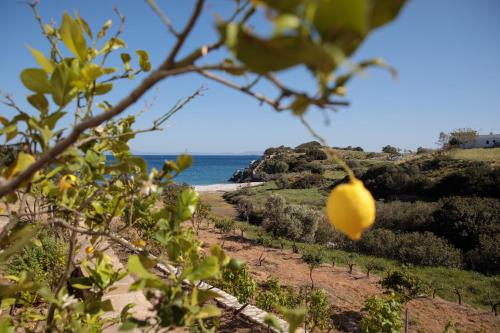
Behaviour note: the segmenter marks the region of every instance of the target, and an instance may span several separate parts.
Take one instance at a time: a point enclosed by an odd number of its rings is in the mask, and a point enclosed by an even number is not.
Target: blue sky
[[[349,85],[347,98],[352,102],[351,106],[329,114],[330,124],[326,126],[323,113],[311,109],[306,118],[333,146],[361,146],[367,150],[379,151],[383,145],[391,144],[403,148],[414,149],[419,146],[434,147],[440,131],[449,131],[455,128],[470,127],[484,133],[500,132],[500,0],[412,0],[405,8],[396,22],[373,33],[355,55],[356,61],[379,56],[398,69],[400,79],[394,80],[384,71],[375,69],[356,79]],[[285,145],[293,146],[313,139],[299,121],[288,113],[276,113],[252,99],[212,82],[191,75],[162,82],[130,110],[135,113],[148,101],[156,98],[153,108],[142,116],[136,127],[145,128],[180,98],[190,95],[199,86],[204,85],[207,91],[172,118],[166,131],[143,135],[132,142],[132,149],[137,152],[169,153],[182,151],[208,153],[238,153],[261,151],[270,146]],[[63,11],[77,9],[95,31],[110,17],[116,29],[117,21],[112,9],[116,5],[127,18],[123,39],[132,53],[138,48],[149,51],[153,66],[160,64],[173,41],[158,18],[143,1],[92,0],[66,1],[42,0],[39,9],[45,20],[53,19],[60,22]],[[29,9],[15,0],[1,0],[0,5],[0,44],[2,48],[0,55],[0,90],[13,94],[22,106],[27,108],[24,98],[28,92],[19,81],[19,72],[26,67],[37,67],[25,44],[45,51],[49,50]],[[232,7],[229,0],[208,0],[206,11],[185,46],[184,52],[215,39],[213,13],[218,12],[227,16]],[[178,28],[186,19],[194,1],[156,0]],[[308,88],[312,83],[303,70],[293,70],[282,75],[288,84]],[[115,103],[139,82],[123,80],[108,99]],[[0,113],[12,114],[4,106],[0,106]],[[261,86],[260,91],[267,92],[269,87]]]

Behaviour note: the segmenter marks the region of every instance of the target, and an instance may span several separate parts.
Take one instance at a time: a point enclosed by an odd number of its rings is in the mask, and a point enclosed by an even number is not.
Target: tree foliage
[[[23,271],[10,280],[0,279],[0,297],[14,305],[16,293],[27,291],[36,293],[43,301],[43,306],[13,316],[2,328],[27,326],[55,332],[91,330],[95,333],[103,329],[103,314],[113,310],[122,311],[121,322],[123,329],[139,328],[160,330],[180,326],[203,325],[203,320],[220,315],[219,309],[207,303],[214,293],[199,288],[197,281],[220,278],[224,268],[235,263],[217,246],[204,256],[192,231],[184,226],[199,206],[198,194],[189,187],[181,188],[173,194],[168,193],[175,177],[193,163],[188,155],[180,155],[176,161],[166,161],[160,170],[148,171],[145,160],[130,153],[129,142],[141,133],[160,130],[165,122],[202,91],[197,90],[190,96],[173,104],[172,108],[153,121],[150,128],[136,129],[137,114],[123,115],[125,111],[161,80],[194,73],[248,95],[278,111],[291,110],[300,117],[312,106],[325,109],[348,104],[338,96],[345,95],[345,86],[360,71],[373,66],[392,69],[378,58],[350,65],[351,71],[338,71],[372,31],[390,22],[397,16],[405,1],[351,0],[289,1],[235,1],[235,11],[227,18],[218,18],[218,39],[211,44],[204,44],[184,53],[185,43],[205,8],[205,0],[197,0],[183,28],[177,29],[153,1],[148,1],[175,39],[162,64],[152,64],[146,51],[138,48],[133,54],[125,51],[126,43],[121,38],[126,18],[116,9],[119,23],[114,32],[111,19],[96,31],[77,13],[64,12],[59,23],[45,23],[37,11],[38,1],[28,2],[50,46],[49,54],[29,48],[36,64],[21,71],[20,80],[29,92],[27,99],[31,109],[25,111],[10,94],[4,96],[6,106],[14,110],[14,117],[0,116],[0,135],[8,142],[22,147],[0,164],[0,174],[6,180],[0,184],[1,208],[9,213],[9,223],[0,234],[0,264],[4,263],[25,247],[36,243],[36,236],[44,223],[65,230],[57,236],[68,245],[65,264],[54,289],[41,288]],[[153,305],[148,319],[140,320],[127,315],[130,304],[123,309],[113,309],[109,300],[102,299],[127,273],[137,278],[130,290],[151,290],[146,294]],[[285,84],[279,78],[279,71],[301,66],[310,72],[317,81],[318,91],[307,92]],[[135,253],[129,257],[126,270],[116,270],[111,261],[97,244],[103,240],[118,244]],[[143,240],[132,246],[126,239],[138,227],[141,236],[157,243],[163,251],[162,261],[148,253]],[[268,82],[278,94],[276,99],[257,93],[255,84],[239,83],[241,75]],[[118,86],[138,76],[145,76],[123,99],[113,102],[108,94]],[[261,35],[251,28],[250,18],[264,13],[273,28],[271,35]],[[166,278],[160,278],[149,270],[160,262],[171,271]],[[201,61],[204,56],[219,49],[227,49],[213,64]],[[76,250],[85,244],[88,253],[81,263],[75,261]],[[284,311],[286,318],[298,323],[304,314]],[[76,267],[85,270],[88,276],[75,279],[72,275]],[[108,66],[110,57],[122,60],[120,68]],[[314,221],[310,221],[303,234],[314,234]],[[75,298],[74,289],[86,290],[87,297]],[[87,245],[82,235],[90,236]],[[231,79],[219,76],[222,71]]]

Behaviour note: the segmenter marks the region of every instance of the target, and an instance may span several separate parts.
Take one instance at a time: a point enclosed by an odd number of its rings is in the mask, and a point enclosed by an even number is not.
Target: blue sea
[[[253,155],[193,155],[193,164],[191,168],[187,169],[173,180],[177,183],[187,183],[191,185],[205,185],[229,183],[229,179],[237,169],[242,169],[248,166],[251,161],[259,159],[261,156]],[[148,169],[154,168],[161,170],[165,160],[176,160],[176,155],[137,155],[144,159],[148,165]]]

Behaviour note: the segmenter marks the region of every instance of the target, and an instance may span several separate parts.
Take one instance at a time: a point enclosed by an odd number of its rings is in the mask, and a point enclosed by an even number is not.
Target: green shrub
[[[287,172],[289,170],[289,166],[286,162],[279,160],[271,159],[269,159],[264,162],[263,168],[264,172],[268,173],[269,174],[278,174]]]
[[[284,237],[289,239],[310,242],[314,241],[315,233],[319,222],[322,217],[322,214],[308,207],[297,205],[288,205],[285,199],[278,195],[271,195],[266,203],[264,213],[263,227],[275,237]]]
[[[430,289],[429,285],[424,281],[417,276],[405,270],[395,270],[390,272],[382,279],[380,283],[383,288],[394,292],[400,296],[403,300],[407,301],[414,298],[422,295],[426,295],[429,293]]]
[[[461,267],[463,262],[461,252],[448,243],[447,240],[439,237],[430,232],[425,232],[421,233],[417,232],[397,234],[390,230],[384,229],[375,229],[366,233],[356,245],[359,251],[370,255],[390,258],[413,264],[433,266],[441,266],[453,268],[457,268]]]
[[[437,235],[446,238],[454,245],[464,251],[468,251],[478,247],[480,235],[495,235],[500,234],[500,204],[500,200],[489,198],[479,198],[451,197],[440,200],[440,208],[433,213],[434,222],[431,230]]]
[[[448,243],[448,241],[442,238],[436,236],[430,232],[418,233],[420,232],[414,232],[412,233],[404,233],[399,236],[398,244],[397,259],[405,262],[419,265],[436,266],[442,266],[452,268],[458,268],[462,267],[462,255],[460,251]]]
[[[222,278],[217,280],[211,281],[213,285],[218,287],[236,297],[240,303],[246,303],[250,301],[254,296],[256,292],[257,288],[256,282],[252,277],[250,273],[247,264],[235,269],[227,266],[223,268],[222,274]]]
[[[433,213],[439,207],[436,203],[420,201],[409,202],[395,201],[383,203],[377,203],[377,211],[375,227],[406,232],[419,231],[424,231],[429,229],[429,227],[433,222]]]
[[[489,274],[500,274],[500,234],[497,233],[492,235],[486,234],[479,235],[479,241],[477,247],[469,251],[465,255],[467,266],[475,270]]]
[[[489,197],[500,198],[500,167],[492,168],[483,164],[482,165],[469,167],[464,170],[461,170],[450,174],[442,178],[436,185],[433,190],[434,193],[440,197],[449,196],[470,196]]]
[[[389,145],[387,145],[382,148],[382,152],[392,155],[399,155],[401,150],[396,147]]]
[[[281,286],[276,278],[270,276],[266,281],[261,287],[258,292],[256,296],[256,306],[263,310],[267,311],[278,312],[278,307],[295,308],[300,304],[302,300],[301,296],[290,286]]]
[[[17,275],[24,271],[31,275],[35,282],[54,288],[57,284],[65,267],[67,248],[66,242],[48,231],[42,231],[38,237],[38,245],[33,245],[25,248],[14,256],[10,258],[5,267],[5,273],[12,275]]]
[[[384,296],[372,296],[365,300],[365,305],[363,309],[364,313],[360,323],[361,333],[397,333],[401,332],[402,324],[401,316],[402,306],[398,299],[393,295],[388,295]]]
[[[307,306],[306,322],[310,332],[315,332],[316,327],[322,331],[326,330],[330,327],[331,323],[330,316],[330,304],[328,300],[328,294],[322,289],[315,289],[307,294],[306,302]]]
[[[327,160],[328,156],[327,155],[323,150],[319,149],[310,149],[312,150],[308,150],[306,154],[306,158],[308,161],[321,160]]]
[[[324,179],[321,175],[317,174],[310,174],[308,173],[301,176],[297,179],[291,184],[291,188],[298,189],[306,189],[316,187],[320,187],[324,185]]]
[[[235,222],[233,219],[226,217],[218,218],[220,217],[215,217],[214,220],[214,227],[224,233],[228,233],[233,231],[235,227]]]
[[[388,198],[403,195],[413,195],[413,196],[425,194],[433,184],[432,180],[420,173],[420,170],[415,166],[388,164],[377,166],[375,166],[367,170],[362,176],[365,185],[372,193],[377,198]]]

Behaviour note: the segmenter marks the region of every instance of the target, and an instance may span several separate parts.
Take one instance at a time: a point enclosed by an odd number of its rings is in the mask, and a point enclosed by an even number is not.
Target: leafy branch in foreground
[[[145,50],[135,50],[134,56],[124,51],[126,44],[121,38],[126,18],[116,9],[120,24],[112,35],[112,21],[108,19],[96,34],[78,13],[64,13],[59,25],[44,23],[38,12],[39,1],[28,2],[50,47],[49,55],[29,47],[38,67],[24,69],[19,78],[30,93],[27,100],[32,109],[25,110],[8,94],[3,104],[16,113],[11,119],[0,115],[1,133],[7,143],[15,143],[11,160],[1,166],[0,209],[7,212],[9,223],[0,232],[0,269],[22,249],[37,246],[39,234],[49,233],[66,245],[64,268],[55,279],[53,289],[40,286],[29,272],[21,272],[13,277],[0,273],[0,299],[11,308],[9,322],[2,320],[1,325],[50,332],[80,331],[85,328],[97,332],[104,328],[103,314],[122,309],[121,318],[110,318],[111,323],[120,323],[123,329],[140,328],[157,330],[196,325],[204,329],[204,321],[220,314],[219,310],[207,302],[215,296],[212,292],[198,288],[197,281],[219,279],[227,267],[235,263],[217,246],[204,256],[192,230],[184,227],[185,222],[191,220],[199,202],[198,194],[190,188],[182,188],[169,203],[161,200],[174,178],[193,163],[191,157],[182,154],[176,161],[165,161],[161,170],[148,170],[145,160],[131,154],[130,143],[138,134],[159,130],[164,123],[201,91],[179,102],[145,129],[134,129],[138,115],[121,115],[159,81],[193,73],[219,82],[271,106],[278,111],[290,109],[301,118],[309,107],[330,108],[348,104],[337,96],[345,95],[345,86],[357,72],[371,66],[388,67],[378,59],[360,63],[352,71],[339,72],[342,66],[371,31],[394,19],[405,1],[347,0],[289,1],[235,1],[235,9],[228,19],[217,19],[218,37],[212,44],[200,45],[183,57],[179,56],[205,8],[205,0],[197,0],[184,25],[176,28],[153,0],[148,3],[176,39],[162,62],[154,69]],[[153,307],[151,315],[141,319],[127,315],[130,305],[116,310],[103,296],[127,273],[136,277],[132,290],[146,290]],[[148,222],[148,240],[160,248],[162,261],[144,252],[129,257],[127,271],[116,270],[105,255],[106,241],[131,249],[127,238],[143,222]],[[316,79],[317,91],[304,91],[281,82],[280,72],[300,65]],[[133,80],[137,76],[145,76],[120,102],[112,103],[107,98],[117,84]],[[271,22],[274,30],[265,36],[258,35],[251,28],[253,18],[264,14]],[[157,262],[178,267],[165,278],[160,278],[149,270]],[[282,310],[294,330],[304,317],[304,312]],[[34,293],[40,301],[40,306],[32,307],[19,295],[24,292]],[[209,64],[201,59],[221,47],[231,52],[220,52],[217,60]],[[272,85],[276,98],[257,92],[264,82]],[[123,68],[110,67],[107,60],[119,55]],[[253,286],[245,283],[245,296],[251,297]],[[83,259],[75,259],[80,248],[86,249]]]

